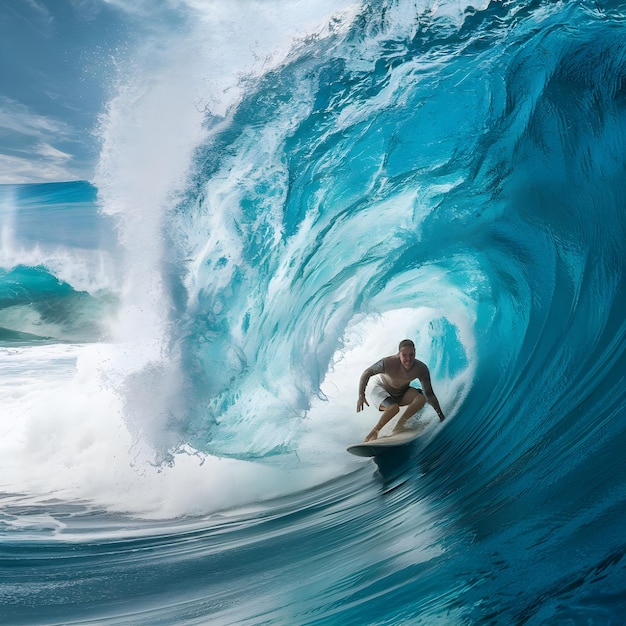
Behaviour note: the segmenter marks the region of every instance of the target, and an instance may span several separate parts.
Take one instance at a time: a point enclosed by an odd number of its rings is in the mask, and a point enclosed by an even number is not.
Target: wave
[[[43,267],[17,266],[8,271],[0,270],[0,342],[13,342],[28,343],[32,341],[100,341],[106,338],[107,317],[113,313],[116,301],[112,295],[95,297],[85,292],[78,292],[68,284],[60,281]]]
[[[563,394],[572,393],[573,371],[592,368],[583,336],[624,336],[618,310],[623,301],[621,252],[623,237],[620,143],[613,142],[621,133],[624,56],[617,29],[605,34],[605,13],[589,11],[583,4],[528,6],[521,10],[495,3],[482,12],[469,11],[460,25],[421,13],[408,31],[383,12],[364,13],[348,31],[297,49],[286,62],[259,78],[230,116],[216,124],[194,158],[193,185],[166,220],[176,247],[175,268],[185,263],[186,273],[176,273],[172,292],[183,321],[183,367],[193,375],[196,404],[191,424],[195,445],[225,452],[233,437],[241,450],[243,439],[274,423],[281,429],[307,413],[325,378],[331,385],[333,364],[348,357],[356,342],[375,355],[379,317],[402,312],[387,336],[388,353],[402,335],[418,337],[420,352],[449,396],[448,411],[454,414],[474,384],[470,411],[500,402],[480,388],[528,388],[548,375]],[[575,38],[562,22],[581,25]]]
[[[18,503],[1,518],[4,536],[29,539],[4,548],[5,563],[15,568],[47,549],[50,578],[40,585],[32,567],[21,580],[39,593],[34,601],[5,584],[6,614],[35,622],[57,597],[52,620],[187,623],[528,623],[619,622],[623,613],[625,394],[624,138],[626,125],[624,13],[619,2],[491,3],[483,7],[374,1],[338,17],[255,74],[248,74],[204,116],[202,129],[176,115],[184,95],[172,86],[196,80],[197,63],[175,78],[188,41],[173,33],[171,53],[137,55],[150,66],[132,75],[108,105],[97,185],[101,219],[115,221],[119,243],[94,247],[116,257],[101,275],[79,262],[82,283],[39,263],[10,265],[25,284],[40,279],[68,293],[66,312],[83,305],[80,283],[109,287],[119,300],[109,327],[114,341],[62,352],[45,345],[47,360],[63,374],[47,371],[36,400],[16,385],[0,389],[18,419],[7,428],[1,458],[20,462],[23,472],[0,484]],[[357,382],[362,369],[393,350],[403,337],[414,337],[419,357],[428,364],[447,419],[441,426],[426,408],[427,435],[400,458],[363,462],[346,455],[345,446],[368,432],[377,412],[355,413]],[[10,355],[16,381],[38,361],[41,345]],[[188,40],[201,48],[209,18],[200,9]],[[172,126],[159,135],[164,122],[181,125],[181,145],[169,152]],[[157,177],[138,154],[155,156],[161,176]],[[55,392],[73,400],[69,407],[50,401]],[[80,591],[58,600],[59,587]],[[142,581],[131,595],[126,583]]]
[[[115,265],[111,258],[116,246],[112,225],[98,213],[95,188],[85,181],[67,183],[0,186],[0,217],[2,229],[2,250],[0,254],[0,342],[23,343],[47,341],[91,342],[104,340],[117,307],[118,291],[115,287]]]

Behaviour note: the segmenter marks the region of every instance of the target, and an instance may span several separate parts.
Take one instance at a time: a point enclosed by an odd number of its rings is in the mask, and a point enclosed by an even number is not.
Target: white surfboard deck
[[[398,433],[380,437],[376,440],[349,445],[347,451],[354,455],[364,457],[373,457],[384,453],[393,451],[393,449],[407,444],[413,441],[421,435],[424,431],[424,427],[404,430]]]

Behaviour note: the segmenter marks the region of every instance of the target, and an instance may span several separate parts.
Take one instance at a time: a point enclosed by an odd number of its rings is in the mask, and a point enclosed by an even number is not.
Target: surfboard
[[[347,447],[347,451],[354,455],[364,457],[372,457],[391,452],[401,446],[408,444],[417,439],[424,429],[422,428],[408,429],[398,433],[380,437],[373,441],[353,444]]]

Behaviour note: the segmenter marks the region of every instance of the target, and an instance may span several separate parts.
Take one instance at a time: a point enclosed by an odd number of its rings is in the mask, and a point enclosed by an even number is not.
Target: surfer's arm
[[[369,406],[365,396],[365,390],[367,386],[369,380],[374,373],[372,368],[367,368],[363,373],[360,379],[359,386],[359,390],[357,406],[357,413],[364,409],[364,405]]]
[[[365,396],[365,391],[369,380],[373,375],[382,374],[385,370],[385,366],[384,359],[381,359],[366,369],[361,376],[359,384],[359,395],[357,405],[357,412],[363,410],[364,405],[369,406]]]
[[[425,372],[420,378],[420,382],[422,386],[422,390],[428,402],[433,408],[436,412],[439,417],[440,421],[444,421],[445,416],[441,408],[438,400],[433,390],[428,369],[427,368]]]
[[[439,417],[440,421],[444,421],[445,417],[445,416],[434,393],[429,397],[427,396],[428,401],[434,409]]]

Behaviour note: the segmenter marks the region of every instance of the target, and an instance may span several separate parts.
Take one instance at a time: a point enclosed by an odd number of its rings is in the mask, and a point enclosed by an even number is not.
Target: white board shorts
[[[380,379],[378,377],[374,379],[373,384],[367,394],[369,397],[371,406],[372,406],[378,409],[382,406],[386,408],[396,403],[400,404],[404,395],[406,390],[399,395],[390,394],[388,390],[383,385]],[[416,389],[419,393],[423,393],[420,389]]]

